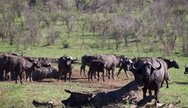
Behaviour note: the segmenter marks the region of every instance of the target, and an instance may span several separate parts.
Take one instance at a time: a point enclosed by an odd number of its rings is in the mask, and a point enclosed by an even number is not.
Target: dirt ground
[[[103,82],[102,77],[102,75],[100,78],[98,83],[97,79],[93,79],[93,81],[88,81],[87,76],[82,75],[82,77],[79,72],[80,71],[74,71],[71,78],[71,82],[82,83],[86,84],[88,86],[86,87],[97,89],[95,90],[108,91],[112,91],[112,90],[120,88],[124,86],[128,83],[134,79],[131,73],[129,73],[130,78],[129,76],[129,78],[126,77],[124,72],[122,72],[119,76],[118,78],[115,73],[115,79],[108,79],[108,77],[105,77],[105,82]]]

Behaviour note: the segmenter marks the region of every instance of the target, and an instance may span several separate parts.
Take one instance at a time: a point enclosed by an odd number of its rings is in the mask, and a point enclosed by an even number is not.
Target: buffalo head
[[[179,69],[179,67],[178,63],[174,60],[170,60],[170,63],[172,67]]]
[[[154,72],[157,70],[160,70],[162,66],[160,62],[158,60],[152,60],[152,62],[149,61],[144,64],[142,68],[142,79],[143,81],[147,81],[150,82],[151,80],[151,76],[153,73]],[[156,61],[156,63],[154,62]]]
[[[124,67],[125,72],[126,71],[130,71],[131,65],[133,63],[132,60],[131,60],[128,58],[122,58],[120,62],[119,68],[120,67]]]
[[[160,59],[166,62],[168,67],[168,68],[172,68],[173,67],[177,69],[179,69],[179,65],[178,64],[174,59],[172,60],[161,57],[158,57],[158,59]]]
[[[63,62],[67,65],[69,66],[74,63],[77,63],[75,62],[79,59],[76,58],[76,59],[71,58],[73,57],[65,56],[65,54],[62,58],[61,56],[59,60]]]
[[[85,93],[71,92],[70,90],[66,90],[64,91],[71,94],[69,98],[65,100],[60,101],[66,106],[73,107],[80,107],[81,106],[90,104],[90,99],[92,98],[92,94],[91,93],[85,94]]]
[[[158,60],[152,59],[143,59],[145,60],[139,59],[135,59],[131,60],[133,61],[131,65],[130,70],[133,74],[137,83],[140,85],[141,85],[143,84],[142,79],[147,79],[147,80],[149,79],[151,74],[156,70],[157,70],[161,69],[162,65],[161,64]]]

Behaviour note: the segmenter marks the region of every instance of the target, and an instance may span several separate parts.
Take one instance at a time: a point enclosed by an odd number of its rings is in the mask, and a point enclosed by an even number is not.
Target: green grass
[[[173,58],[179,63],[180,67],[180,69],[169,69],[170,79],[170,86],[167,90],[165,83],[163,86],[164,87],[160,89],[160,101],[164,103],[169,103],[176,102],[179,100],[181,101],[180,106],[181,107],[188,107],[188,75],[184,75],[184,67],[188,62],[188,58],[181,55],[183,54],[179,53],[181,54],[174,54],[168,55],[162,52],[154,51],[155,52],[142,51],[142,49],[137,49],[135,46],[126,48],[122,46],[122,49],[117,50],[105,48],[93,48],[82,46],[78,43],[74,43],[74,44],[78,44],[77,46],[73,46],[70,48],[64,49],[59,43],[55,43],[59,45],[55,45],[47,47],[37,46],[39,47],[32,46],[25,50],[16,50],[16,47],[13,45],[11,46],[6,43],[0,41],[0,51],[3,52],[8,52],[12,50],[14,52],[24,52],[24,55],[28,56],[41,57],[55,57],[57,58],[63,55],[68,55],[74,57],[78,57],[79,61],[84,54],[95,54],[99,53],[104,54],[111,54],[124,55],[128,57],[141,56],[147,56],[156,57],[160,56],[168,58]],[[65,94],[64,89],[70,89],[76,91],[91,91],[95,89],[93,88],[87,87],[86,84],[82,83],[70,82],[61,84],[47,83],[32,83],[26,82],[24,85],[16,84],[13,82],[0,82],[0,104],[1,108],[8,108],[12,107],[19,108],[34,107],[31,103],[33,99],[36,99],[40,101],[45,101],[52,100],[56,102],[57,104],[61,104],[61,100],[65,99],[70,95],[66,93]],[[75,70],[79,69],[80,65],[76,65]],[[125,105],[120,105],[121,107]]]
[[[19,108],[27,108],[34,107],[32,104],[33,99],[35,99],[41,101],[47,101],[51,100],[55,102],[56,104],[61,105],[61,100],[68,98],[69,94],[65,92],[64,93],[64,89],[69,89],[75,91],[90,91],[93,89],[85,87],[85,85],[83,84],[76,83],[70,82],[62,84],[46,83],[41,83],[43,84],[37,83],[26,83],[22,85],[18,84],[16,84],[13,82],[1,82],[0,85],[0,104],[1,108],[8,108],[12,107]]]

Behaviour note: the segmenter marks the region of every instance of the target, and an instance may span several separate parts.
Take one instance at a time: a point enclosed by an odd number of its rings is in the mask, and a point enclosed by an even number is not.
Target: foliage
[[[132,42],[136,42],[138,48],[144,49],[148,48],[152,51],[157,50],[162,50],[168,54],[171,54],[172,52],[176,52],[176,49],[183,49],[179,51],[187,55],[187,24],[186,26],[187,18],[187,1],[185,0],[178,1],[170,0],[162,1],[164,0],[150,0],[146,1],[128,0],[125,1],[121,0],[75,0],[77,1],[71,0],[67,1],[57,0],[52,1],[52,0],[47,1],[45,0],[38,1],[34,0],[26,0],[20,1],[16,0],[12,1],[1,0],[1,5],[0,12],[1,10],[0,19],[1,31],[0,35],[3,41],[8,42],[17,46],[17,50],[23,47],[25,49],[33,45],[41,46],[45,45],[47,46],[57,44],[61,46],[61,41],[56,41],[63,38],[67,38],[67,40],[72,41],[77,38],[75,43],[79,43],[81,41],[80,47],[97,46],[105,48],[106,47],[110,49],[115,49],[117,50],[122,48],[131,46]],[[143,42],[147,47],[139,47],[139,42]],[[94,41],[87,43],[91,36]],[[69,42],[68,46],[73,46],[75,45]],[[158,44],[158,46],[152,43]],[[46,42],[43,41],[46,39]]]

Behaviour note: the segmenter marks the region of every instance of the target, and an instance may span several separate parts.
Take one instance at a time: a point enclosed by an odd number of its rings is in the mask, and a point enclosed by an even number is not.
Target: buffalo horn
[[[64,89],[64,91],[71,94],[72,92],[70,90]]]
[[[162,65],[161,65],[160,61],[156,60],[159,64],[159,67],[153,67],[153,65],[150,65],[156,70],[157,70],[161,69]]]
[[[78,57],[77,56],[74,60],[73,58],[73,61],[77,61],[78,59]]]

